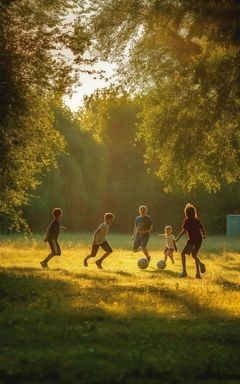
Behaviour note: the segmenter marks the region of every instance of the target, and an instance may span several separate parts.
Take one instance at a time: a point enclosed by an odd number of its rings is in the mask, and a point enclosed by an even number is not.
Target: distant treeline
[[[64,223],[69,231],[93,230],[102,219],[104,212],[111,211],[116,214],[114,231],[131,232],[135,215],[140,204],[146,204],[149,208],[149,213],[153,218],[155,231],[162,231],[165,225],[170,224],[174,226],[174,232],[178,232],[183,216],[183,207],[187,202],[191,202],[197,206],[200,216],[206,226],[208,233],[224,233],[226,224],[226,214],[234,212],[240,205],[239,185],[223,186],[221,192],[211,194],[199,189],[189,194],[178,191],[168,193],[164,191],[162,183],[153,174],[149,174],[143,158],[144,150],[143,142],[136,139],[136,127],[139,120],[140,104],[129,96],[112,90],[108,90],[94,95],[86,101],[85,106],[78,114],[73,114],[65,107],[54,107],[55,127],[64,138],[66,143],[65,152],[60,155],[57,162],[57,167],[48,172],[41,180],[40,184],[29,204],[24,210],[24,216],[27,220],[32,231],[43,231],[51,217],[51,210],[59,205],[64,211]]]

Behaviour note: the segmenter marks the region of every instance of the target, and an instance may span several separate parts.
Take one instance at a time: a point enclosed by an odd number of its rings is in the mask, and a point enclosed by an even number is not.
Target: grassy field
[[[92,234],[61,234],[62,256],[52,260],[47,270],[40,269],[39,262],[49,253],[41,235],[29,238],[0,236],[0,319],[1,323],[0,383],[82,383],[104,384],[127,383],[131,384],[180,383],[234,384],[240,383],[239,348],[240,336],[240,285],[239,240],[213,237],[206,240],[199,255],[208,268],[202,280],[195,279],[194,263],[191,257],[187,259],[189,278],[180,280],[177,273],[181,270],[180,255],[176,254],[175,265],[169,263],[164,271],[157,270],[156,263],[162,256],[164,241],[152,237],[149,246],[151,250],[152,262],[147,270],[142,271],[137,268],[136,262],[140,255],[131,253],[131,241],[129,236],[109,234],[109,241],[116,250],[104,263],[104,270],[98,270],[93,260],[86,269],[83,265],[83,259],[88,252]]]

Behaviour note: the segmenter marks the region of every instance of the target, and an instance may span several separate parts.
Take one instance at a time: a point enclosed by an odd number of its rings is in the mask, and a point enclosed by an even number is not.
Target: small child
[[[40,262],[40,265],[44,268],[48,267],[48,261],[54,257],[55,256],[60,256],[61,254],[61,249],[58,240],[60,229],[61,228],[66,228],[64,227],[60,227],[60,221],[62,217],[62,209],[58,208],[54,208],[52,212],[52,214],[54,218],[50,224],[48,225],[46,235],[44,241],[49,243],[50,248],[51,252],[44,260]]]
[[[166,241],[166,246],[164,252],[164,259],[166,263],[167,261],[167,257],[169,257],[174,265],[174,259],[173,252],[176,251],[177,253],[177,248],[176,241],[175,237],[172,232],[172,226],[166,226],[165,229],[165,233],[163,234],[158,234],[158,237],[164,237]]]
[[[84,266],[87,267],[88,265],[88,259],[96,256],[100,246],[105,252],[105,253],[100,259],[95,262],[97,266],[99,269],[103,269],[102,264],[103,260],[110,255],[113,251],[106,239],[105,239],[108,233],[109,226],[112,225],[113,221],[114,221],[115,215],[111,213],[106,213],[104,216],[104,223],[100,224],[96,231],[94,233],[91,254],[88,255],[84,260]]]
[[[191,204],[187,204],[184,210],[185,218],[183,222],[181,231],[176,239],[177,242],[186,231],[188,235],[188,239],[187,243],[181,253],[183,270],[180,274],[180,277],[187,277],[186,266],[186,254],[189,255],[191,254],[195,261],[196,267],[196,278],[201,279],[201,273],[205,273],[206,269],[204,264],[202,263],[197,255],[202,243],[202,239],[206,239],[206,233],[204,227],[200,221],[197,217],[197,212],[195,207]]]
[[[133,247],[133,252],[138,252],[140,249],[143,252],[149,262],[150,262],[150,256],[147,249],[147,245],[150,235],[150,233],[152,229],[152,220],[150,216],[146,214],[148,210],[146,206],[143,205],[139,207],[139,216],[137,216],[135,220],[135,224],[133,233],[132,240],[134,240]]]

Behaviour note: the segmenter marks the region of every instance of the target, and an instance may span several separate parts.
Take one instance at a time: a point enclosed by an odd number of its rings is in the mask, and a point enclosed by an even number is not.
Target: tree
[[[135,92],[142,94],[143,111],[139,134],[146,144],[146,160],[151,168],[164,183],[168,191],[177,188],[192,190],[202,184],[207,191],[216,191],[224,183],[236,182],[240,176],[239,152],[240,148],[239,121],[240,89],[240,48],[239,44],[240,30],[240,3],[235,0],[221,1],[179,0],[181,1],[163,0],[142,1],[138,0],[99,1],[91,18],[93,35],[97,46],[102,47],[98,54],[105,58],[110,58],[120,63],[120,72],[126,83],[131,85]],[[128,58],[126,63],[126,52]]]
[[[97,141],[103,144],[107,155],[107,179],[105,197],[103,203],[104,210],[112,210],[117,216],[115,227],[121,230],[132,230],[133,218],[139,205],[145,203],[151,208],[155,201],[154,190],[157,184],[157,194],[162,193],[162,188],[152,175],[148,175],[143,156],[144,150],[144,143],[136,140],[136,124],[138,120],[138,115],[140,111],[140,106],[137,99],[133,98],[119,87],[109,87],[108,89],[97,91],[85,100],[85,104],[78,114],[81,126],[93,135]]]
[[[106,189],[107,163],[106,158],[106,154],[102,144],[97,143],[89,132],[84,131],[75,117],[66,107],[57,105],[53,107],[54,117],[54,128],[64,137],[65,143],[65,151],[59,155],[56,166],[45,175],[40,176],[40,184],[24,210],[24,216],[27,220],[32,231],[43,231],[47,223],[51,217],[51,213],[54,207],[58,206],[63,209],[64,217],[64,223],[67,227],[68,231],[85,230],[94,227],[102,217],[103,213],[102,207]]]
[[[1,1],[0,8],[0,142],[0,214],[9,215],[14,226],[18,229],[23,223],[21,216],[21,206],[27,202],[30,191],[38,185],[37,176],[55,162],[56,156],[64,149],[64,140],[53,126],[54,117],[51,111],[51,103],[62,96],[76,79],[72,70],[75,62],[79,63],[82,54],[88,44],[88,39],[78,19],[74,24],[66,21],[64,16],[74,5],[77,1],[58,0],[44,1],[21,0],[12,1]],[[66,55],[67,50],[72,50],[75,56]]]

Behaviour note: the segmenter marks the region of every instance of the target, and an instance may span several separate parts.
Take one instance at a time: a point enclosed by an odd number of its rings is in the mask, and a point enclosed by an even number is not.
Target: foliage
[[[183,193],[179,188],[171,192],[164,191],[163,183],[152,174],[147,174],[143,156],[145,149],[143,141],[135,139],[136,133],[136,124],[139,120],[140,105],[138,99],[130,97],[127,93],[114,88],[98,91],[85,101],[85,105],[76,116],[63,106],[57,106],[53,107],[54,117],[54,128],[65,139],[65,152],[58,156],[56,167],[51,169],[47,174],[39,177],[40,184],[26,208],[22,211],[32,231],[43,231],[51,217],[51,210],[58,205],[64,209],[64,223],[69,230],[78,230],[94,229],[102,220],[104,212],[109,211],[116,213],[116,219],[114,225],[114,231],[131,232],[134,220],[139,205],[146,204],[154,222],[154,231],[161,232],[167,224],[173,225],[175,234],[180,227],[183,217],[183,208],[188,201],[196,204],[200,217],[204,223],[208,233],[225,233],[226,221],[226,214],[238,212],[240,205],[239,184],[222,185],[222,189],[214,194],[207,193],[203,188],[190,192]],[[6,223],[2,221],[2,229],[6,228]]]
[[[106,155],[103,147],[94,141],[88,132],[82,130],[74,116],[67,108],[54,106],[54,112],[55,120],[54,127],[59,134],[64,137],[65,143],[65,152],[61,154],[58,158],[56,166],[45,176],[41,178],[41,184],[36,191],[36,196],[31,199],[28,206],[24,210],[24,215],[29,223],[31,230],[44,230],[48,222],[51,218],[51,212],[54,207],[59,206],[63,209],[64,215],[64,223],[68,228],[73,230],[86,229],[93,225],[96,225],[96,218],[102,215],[102,200],[105,192],[106,174]]]
[[[0,106],[0,158],[1,162],[0,177],[0,213],[9,216],[17,230],[23,223],[21,217],[20,207],[27,202],[29,195],[29,190],[36,187],[37,183],[36,176],[53,164],[58,154],[64,147],[64,141],[53,127],[53,116],[50,106],[53,99],[58,99],[69,87],[75,79],[70,64],[74,64],[74,59],[79,60],[88,43],[88,39],[80,27],[79,20],[75,26],[65,20],[64,15],[74,5],[74,1],[60,0],[44,1],[18,0],[16,1],[5,1],[0,3]],[[71,61],[66,54],[66,49],[70,51],[75,34],[79,41],[74,43],[74,56]]]
[[[182,0],[178,1],[166,0],[141,1],[137,0],[116,0],[112,1],[101,1],[96,4],[92,3],[93,10],[90,18],[96,48],[101,47],[98,54],[104,58],[110,58],[122,64],[119,72],[128,85],[137,92],[142,91],[143,112],[140,133],[146,144],[146,159],[150,167],[164,183],[167,189],[193,190],[202,185],[209,191],[216,191],[224,183],[236,182],[239,178],[239,114],[240,94],[239,90],[240,78],[240,50],[239,46],[240,26],[240,6],[238,1],[234,0],[216,2],[211,0],[203,1]]]
[[[138,120],[138,114],[141,110],[137,99],[132,97],[120,88],[111,87],[101,91],[96,91],[93,95],[86,99],[84,108],[79,113],[79,118],[82,128],[91,132],[96,139],[104,145],[108,158],[107,181],[104,204],[105,209],[114,211],[117,215],[117,228],[123,230],[132,230],[133,220],[139,205],[145,203],[151,208],[154,202],[152,201],[155,182],[154,178],[146,173],[146,168],[143,157],[144,147],[142,142],[136,140],[136,124]]]

